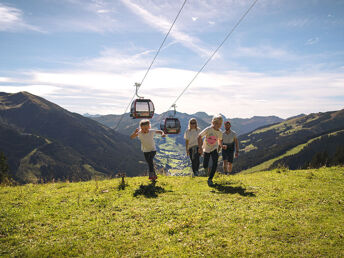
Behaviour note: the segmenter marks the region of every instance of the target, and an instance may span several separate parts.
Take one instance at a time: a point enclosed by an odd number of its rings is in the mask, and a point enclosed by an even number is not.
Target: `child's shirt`
[[[210,126],[206,128],[200,133],[201,138],[205,137],[205,140],[203,146],[203,151],[207,153],[209,153],[213,151],[218,148],[218,140],[222,140],[222,133],[219,129],[218,131],[216,130],[211,126]]]
[[[197,129],[186,130],[184,134],[184,139],[187,140],[188,140],[188,147],[189,149],[194,146],[198,146],[198,136],[200,132],[200,129],[197,128]]]
[[[156,134],[156,130],[154,130],[150,129],[148,133],[144,133],[140,131],[138,133],[138,138],[140,139],[141,143],[141,149],[143,152],[147,152],[156,151],[156,148],[154,140],[154,135]]]
[[[231,144],[233,143],[235,138],[237,137],[235,131],[231,130],[230,131],[227,135],[226,131],[223,132],[223,144]]]

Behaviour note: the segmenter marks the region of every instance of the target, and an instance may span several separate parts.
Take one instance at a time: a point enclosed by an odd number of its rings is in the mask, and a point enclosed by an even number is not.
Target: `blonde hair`
[[[196,129],[199,129],[198,124],[196,118],[191,118],[188,123],[188,131],[192,130],[191,129],[191,122],[194,121],[196,122]]]
[[[150,125],[150,120],[146,119],[142,119],[139,124],[141,126],[139,127],[146,125]]]
[[[223,119],[221,115],[215,115],[212,119],[212,124],[217,123],[215,122],[220,121],[222,125],[222,123]]]

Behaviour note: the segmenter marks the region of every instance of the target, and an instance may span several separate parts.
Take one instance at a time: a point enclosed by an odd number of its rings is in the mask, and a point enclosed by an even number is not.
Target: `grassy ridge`
[[[16,187],[0,187],[0,256],[147,256],[151,255],[188,256],[246,256],[250,255],[279,256],[344,256],[344,168],[333,167],[316,170],[298,171],[283,171],[277,170],[246,175],[220,176],[215,178],[216,187],[210,189],[206,184],[206,178],[176,177],[161,177],[155,186],[149,184],[147,177],[127,178],[125,187],[118,179],[77,183],[54,183],[43,185],[28,185]]]

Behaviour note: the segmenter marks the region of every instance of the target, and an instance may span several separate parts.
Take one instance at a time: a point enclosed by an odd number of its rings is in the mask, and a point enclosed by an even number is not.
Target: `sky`
[[[82,114],[122,114],[127,106],[135,91],[134,84],[141,81],[164,37],[185,0],[0,0],[0,92],[12,93],[26,91],[47,99],[70,111]],[[177,102],[177,111],[191,114],[202,111],[212,114],[221,113],[230,118],[274,115],[285,118],[303,113],[325,112],[344,108],[344,0],[259,0],[201,73]],[[187,0],[179,17],[140,89],[139,95],[152,100],[158,114],[166,112],[209,57],[253,2],[253,0]]]

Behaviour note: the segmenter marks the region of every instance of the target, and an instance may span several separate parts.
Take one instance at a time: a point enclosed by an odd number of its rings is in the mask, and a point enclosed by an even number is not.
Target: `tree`
[[[319,152],[314,155],[310,163],[310,167],[313,168],[319,168],[323,166],[328,166],[329,164],[329,157],[327,151],[323,151],[325,152]]]
[[[9,174],[9,168],[7,162],[7,160],[3,152],[0,152],[0,184],[9,184],[11,182]]]
[[[344,146],[338,146],[331,163],[334,165],[344,165]]]

